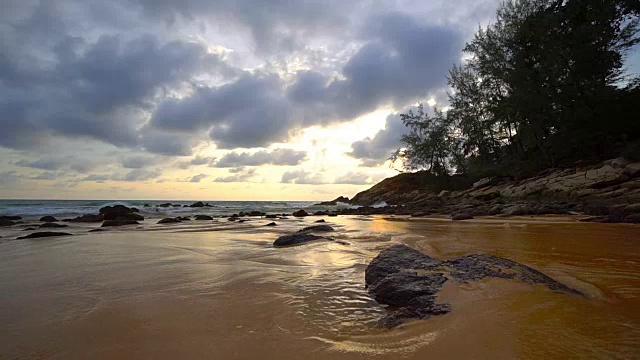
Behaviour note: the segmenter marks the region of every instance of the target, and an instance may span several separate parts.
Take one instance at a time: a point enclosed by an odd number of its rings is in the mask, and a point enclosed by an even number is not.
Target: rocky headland
[[[586,221],[615,223],[619,222],[640,223],[640,162],[633,162],[620,157],[592,165],[579,165],[569,168],[546,170],[533,177],[519,180],[499,178],[483,178],[457,190],[443,190],[428,184],[426,172],[404,173],[384,180],[365,191],[357,194],[347,203],[361,207],[340,210],[339,214],[386,214],[409,215],[417,217],[432,215],[449,215],[455,220],[463,220],[478,216],[502,216],[560,214],[582,214],[591,216],[581,220]],[[386,206],[373,206],[377,204],[386,204]]]

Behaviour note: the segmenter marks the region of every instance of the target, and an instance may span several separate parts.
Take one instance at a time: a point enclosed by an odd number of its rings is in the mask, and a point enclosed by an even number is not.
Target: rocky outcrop
[[[448,279],[461,283],[481,280],[487,278],[501,278],[518,280],[530,284],[542,284],[551,290],[580,295],[578,291],[574,290],[527,266],[511,260],[488,254],[474,254],[443,261],[428,256],[405,245],[394,245],[384,250],[370,262],[365,271],[365,282],[369,292],[376,301],[393,307],[386,318],[382,319],[383,324],[390,327],[398,325],[405,318],[426,318],[451,312],[450,304],[436,302],[436,295]]]
[[[57,232],[37,232],[24,236],[16,238],[19,239],[30,239],[47,237],[68,236],[73,235],[69,233]]]
[[[425,172],[405,173],[386,179],[369,189],[358,194],[351,200],[351,204],[364,206],[355,210],[345,209],[339,213],[398,214],[420,216],[427,214],[445,214],[449,215],[464,214],[471,216],[502,215],[510,216],[552,214],[583,213],[607,218],[609,222],[634,222],[640,210],[640,162],[632,162],[619,158],[588,166],[578,166],[566,169],[550,169],[541,173],[537,176],[519,181],[489,178],[482,179],[459,190],[453,191],[442,191],[430,190],[428,185],[429,177]],[[389,207],[368,209],[364,207],[381,202],[397,206],[393,209]],[[458,178],[457,181],[463,184],[470,181]]]
[[[40,221],[45,222],[58,222],[58,221],[55,217],[51,216],[44,216],[40,218]]]
[[[16,224],[17,223],[13,221],[5,218],[0,218],[0,227],[3,227],[12,226]]]
[[[4,220],[17,221],[22,220],[22,218],[21,216],[13,215],[3,215],[5,216],[0,216],[0,220]]]

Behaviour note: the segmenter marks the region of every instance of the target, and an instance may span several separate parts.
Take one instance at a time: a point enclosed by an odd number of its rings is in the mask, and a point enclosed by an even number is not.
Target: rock
[[[176,223],[182,222],[183,221],[177,218],[164,218],[157,222],[157,224],[161,224]]]
[[[239,222],[237,223],[243,223],[248,220],[244,219],[241,219],[237,221]]]
[[[99,228],[95,228],[97,229],[92,229],[87,232],[102,232],[107,231],[107,229]]]
[[[233,222],[238,220],[238,217],[232,217],[234,216],[230,217],[226,220],[231,221]]]
[[[278,215],[273,214],[269,214],[265,216],[265,218],[270,219],[274,219],[278,218]]]
[[[298,233],[309,232],[331,232],[336,231],[331,226],[327,225],[316,225],[312,226],[306,227],[298,231]]]
[[[296,211],[291,214],[295,217],[305,217],[310,215],[306,212],[306,211],[301,209],[301,210]]]
[[[323,223],[327,222],[323,219],[318,219],[320,220],[316,220],[315,223]]]
[[[143,206],[144,208],[148,208],[152,206],[151,205],[147,203],[146,202]]]
[[[21,230],[22,231],[33,231],[37,229],[32,227],[28,227]]]
[[[455,214],[451,216],[451,220],[456,221],[466,220],[473,219],[473,216],[463,213],[458,213],[460,214]]]
[[[0,216],[0,220],[6,220],[15,221],[22,220],[22,218],[21,216],[17,216],[13,215],[15,216]]]
[[[45,222],[58,222],[58,221],[55,217],[51,216],[45,216],[40,218],[40,221]]]
[[[428,212],[423,211],[419,211],[414,213],[413,214],[412,212],[411,217],[422,217],[430,215],[430,213]]]
[[[335,206],[339,203],[343,203],[347,204],[350,202],[349,198],[343,196],[339,196],[339,197],[333,200],[324,202],[321,202],[317,204],[314,205],[316,206]]]
[[[339,214],[331,213],[327,215],[330,217],[337,217],[338,215]]]
[[[139,224],[137,221],[133,220],[106,220],[102,225],[102,227],[119,226],[121,226]]]
[[[457,282],[463,283],[491,277],[513,279],[530,284],[543,284],[553,291],[560,291],[572,294],[582,294],[529,267],[510,260],[487,254],[475,254],[444,261],[437,260],[404,245],[394,245],[384,250],[370,262],[365,271],[365,282],[369,292],[379,303],[393,306],[390,315],[381,322],[390,327],[397,325],[405,318],[424,318],[444,314],[451,311],[450,304],[436,303],[436,295],[447,280],[447,276]]]
[[[265,225],[266,226],[270,226],[270,227],[274,226],[278,226],[277,225],[275,222],[271,222]]]
[[[273,244],[274,247],[284,247],[288,246],[299,245],[313,241],[326,239],[325,237],[310,234],[302,233],[303,234],[299,234],[283,235],[276,239]]]
[[[180,216],[175,218],[182,221],[191,221],[190,217],[186,216],[182,216],[181,218]]]
[[[213,217],[206,215],[196,215],[194,219],[197,220],[201,221],[208,220],[213,220]]]
[[[623,222],[628,223],[640,223],[640,213],[635,214],[627,215],[623,220]]]
[[[289,218],[285,216],[282,216],[278,219],[283,220],[288,220]]]
[[[156,206],[161,207],[171,207],[174,205],[170,203],[164,203]]]
[[[4,219],[0,218],[0,227],[2,227],[11,226],[16,224],[17,223],[13,221],[8,219]]]
[[[204,207],[206,206],[203,202],[199,201],[194,203],[190,205],[188,206],[194,208]]]
[[[16,238],[19,239],[29,239],[47,237],[65,236],[69,236],[73,234],[58,232],[37,232],[21,237]]]
[[[53,222],[45,222],[38,227],[43,228],[57,228],[68,227],[68,225],[64,224],[60,224]]]
[[[640,203],[634,203],[636,204],[631,204],[624,207],[624,212],[628,214],[633,214],[640,213]]]
[[[105,220],[129,220],[140,221],[145,220],[143,216],[136,213],[138,210],[134,208],[130,208],[123,205],[116,205],[112,206],[108,206],[104,207],[99,210],[100,214],[102,214]]]

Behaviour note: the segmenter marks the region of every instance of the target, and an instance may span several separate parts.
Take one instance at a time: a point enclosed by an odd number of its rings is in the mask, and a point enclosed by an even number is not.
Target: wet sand
[[[280,250],[270,246],[276,237],[312,223],[317,217],[276,221],[280,227],[263,227],[270,219],[254,219],[243,224],[211,221],[160,225],[149,219],[143,225],[94,233],[85,232],[97,225],[76,225],[62,230],[77,234],[70,237],[23,240],[9,240],[25,234],[17,229],[3,229],[0,235],[0,358],[111,359],[133,358],[272,359],[439,359],[484,358],[497,359],[640,358],[640,229],[637,225],[587,224],[560,217],[473,220],[459,223],[438,219],[376,217],[324,218],[338,230],[335,237],[350,244],[319,242]],[[411,321],[395,329],[380,328],[376,323],[386,310],[370,298],[364,288],[364,268],[379,251],[400,241],[435,257],[444,258],[479,252],[495,254],[527,264],[588,295],[583,297],[551,292],[543,286],[531,286],[508,280],[493,280],[467,284],[447,283],[440,297],[454,308],[450,314],[425,320]]]

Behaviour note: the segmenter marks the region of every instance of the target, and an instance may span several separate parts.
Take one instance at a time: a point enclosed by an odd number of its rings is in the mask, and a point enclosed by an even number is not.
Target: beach
[[[101,224],[71,223],[63,230],[74,235],[51,238],[15,240],[23,228],[40,222],[28,218],[22,224],[0,229],[0,358],[94,358],[98,359],[139,358],[172,359],[177,358],[252,359],[256,358],[307,359],[536,358],[634,358],[640,351],[640,318],[637,309],[640,292],[640,236],[636,225],[583,223],[570,216],[522,216],[499,218],[478,218],[458,223],[443,217],[372,216],[302,217],[271,220],[258,215],[240,224],[223,218],[158,225],[160,217],[146,216],[140,224],[112,228],[102,232],[88,232]],[[490,279],[460,284],[447,283],[437,298],[451,304],[451,313],[422,320],[411,320],[391,329],[378,325],[387,308],[373,299],[365,287],[364,272],[371,259],[393,244],[405,244],[435,258],[445,259],[476,252],[501,256],[530,266],[585,295],[580,297],[506,279]],[[331,237],[338,241],[318,241],[294,247],[274,248],[273,241],[280,236],[292,233],[321,219],[336,230]],[[274,220],[278,226],[264,226]]]

